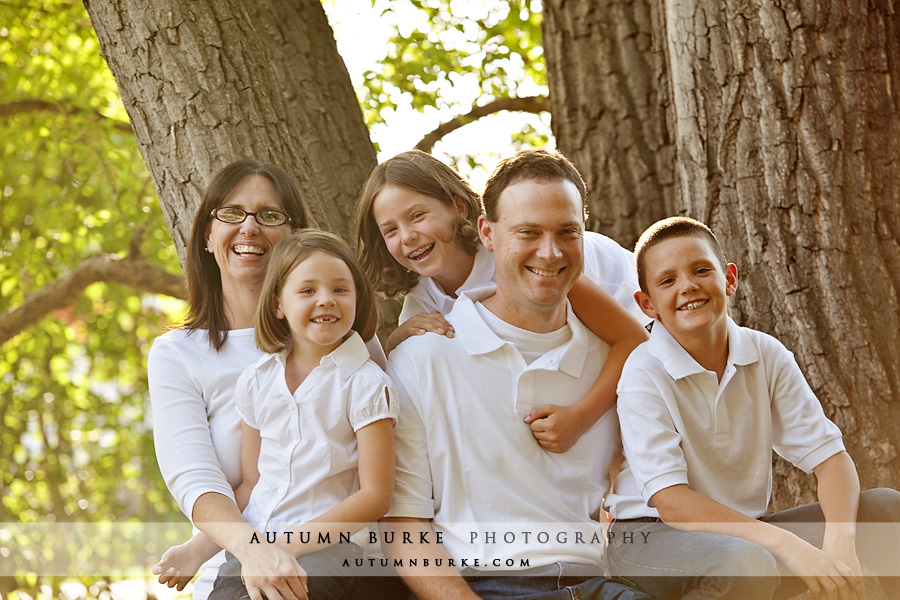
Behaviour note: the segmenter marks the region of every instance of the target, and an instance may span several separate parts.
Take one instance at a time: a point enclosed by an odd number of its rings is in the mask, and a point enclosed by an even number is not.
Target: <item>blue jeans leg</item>
[[[861,492],[857,517],[858,526],[857,552],[861,565],[875,573],[888,598],[900,598],[900,579],[897,575],[900,558],[900,492],[887,488],[878,488]],[[824,516],[818,503],[812,503],[765,516],[761,519],[789,530],[815,546],[821,549],[824,535]],[[776,598],[789,598],[806,590],[805,584],[797,577],[786,578],[776,593]]]
[[[487,600],[651,600],[649,596],[636,589],[604,577],[577,576],[578,566],[559,563],[547,570],[556,570],[556,575],[518,575],[513,572],[505,572],[501,575],[490,575],[466,576],[467,582],[472,590],[480,597]]]
[[[359,578],[341,566],[345,560],[351,564],[362,555],[361,549],[355,543],[334,545],[319,551],[301,555],[297,560],[309,576],[307,582],[310,600],[348,600],[354,597]],[[241,564],[231,553],[226,553],[226,561],[220,566],[218,575],[208,600],[249,600],[249,595],[241,579]]]
[[[704,532],[688,532],[677,530],[659,522],[648,523],[617,521],[611,525],[608,555],[612,573],[658,599],[707,599],[738,600],[771,598],[780,581],[774,557],[761,546],[736,537]]]

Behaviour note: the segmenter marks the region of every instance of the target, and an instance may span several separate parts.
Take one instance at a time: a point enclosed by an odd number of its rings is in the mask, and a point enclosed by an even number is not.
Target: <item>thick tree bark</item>
[[[277,0],[206,0],[193,2],[122,0],[84,1],[101,42],[102,51],[115,77],[182,259],[195,210],[210,175],[235,158],[246,156],[283,165],[298,179],[313,224],[350,239],[352,201],[376,159],[348,76],[319,0],[284,2]]]
[[[570,0],[544,0],[543,42],[551,94],[552,126],[559,149],[571,159],[583,174],[591,194],[589,228],[613,237],[625,246],[632,247],[643,227],[671,213],[675,196],[673,152],[666,115],[671,103],[665,61],[664,22],[658,5],[651,0],[600,0],[596,2],[581,2]]]
[[[900,484],[900,432],[895,415],[900,391],[898,295],[900,291],[900,178],[896,166],[900,117],[893,81],[900,81],[900,17],[884,2],[771,3],[763,1],[669,0],[667,8],[672,87],[677,116],[674,136],[680,181],[680,203],[684,211],[709,223],[720,235],[728,255],[742,268],[743,291],[738,294],[733,313],[740,322],[773,333],[793,350],[830,417],[841,427],[849,451],[858,466],[864,487]],[[777,494],[778,504],[811,497],[808,481],[781,466],[779,470],[791,495]]]
[[[686,214],[708,223],[719,236],[729,258],[738,264],[742,282],[731,310],[737,322],[772,333],[792,349],[829,416],[841,427],[849,451],[857,464],[864,487],[900,484],[900,433],[895,414],[900,396],[900,308],[900,214],[900,175],[896,167],[900,145],[896,81],[900,81],[900,17],[887,2],[771,2],[763,0],[649,0],[649,9],[637,1],[601,7],[562,0],[547,0],[545,34],[555,131],[560,148],[574,157],[594,189],[608,191],[615,218],[635,219],[633,233],[661,215]],[[814,498],[811,479],[779,461],[774,509]],[[640,182],[657,185],[634,196]]]

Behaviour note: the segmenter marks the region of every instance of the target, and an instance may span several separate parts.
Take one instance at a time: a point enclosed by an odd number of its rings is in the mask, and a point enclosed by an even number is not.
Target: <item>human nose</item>
[[[545,235],[540,241],[537,253],[537,256],[543,260],[550,261],[554,261],[560,258],[562,254],[556,239],[551,235]]]
[[[248,213],[245,218],[241,225],[240,230],[242,234],[249,235],[254,235],[259,233],[260,226],[255,217],[256,216]]]
[[[322,290],[318,293],[317,300],[317,305],[322,306],[331,306],[336,304],[333,294],[329,291]]]
[[[686,293],[694,291],[698,289],[699,287],[695,279],[692,275],[687,275],[682,278],[681,289],[682,293]]]
[[[399,227],[400,231],[401,239],[403,243],[409,243],[415,239],[416,235],[415,229],[406,225],[402,225]]]

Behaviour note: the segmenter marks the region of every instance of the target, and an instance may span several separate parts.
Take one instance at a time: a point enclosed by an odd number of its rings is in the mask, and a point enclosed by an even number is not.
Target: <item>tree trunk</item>
[[[665,41],[660,31],[664,24],[659,6],[651,0],[577,2],[570,0],[544,0],[543,44],[547,65],[552,113],[552,126],[559,149],[571,159],[583,174],[591,194],[589,228],[612,237],[627,247],[632,247],[645,226],[672,213],[675,198],[673,148],[666,115],[671,103],[665,60]]]
[[[313,225],[330,230],[349,240],[353,202],[376,158],[356,98],[319,0],[284,2],[277,0],[206,0],[193,2],[124,0],[98,2],[84,0],[105,56],[115,77],[182,260],[195,210],[209,178],[217,169],[239,157],[250,157],[284,166],[297,178]]]
[[[742,282],[731,310],[738,323],[773,333],[792,350],[830,418],[842,429],[849,452],[857,464],[863,487],[900,485],[900,433],[895,414],[900,396],[900,310],[897,303],[900,284],[900,192],[898,110],[893,81],[900,81],[900,19],[888,1],[848,2],[837,0],[809,3],[756,0],[658,0],[662,8],[649,10],[654,36],[665,36],[664,76],[656,66],[663,43],[642,41],[637,18],[582,6],[577,19],[562,20],[572,2],[547,1],[546,45],[557,142],[591,175],[592,162],[626,171],[619,179],[632,181],[635,165],[651,164],[621,132],[631,124],[670,129],[652,140],[673,140],[675,157],[666,143],[646,144],[660,163],[673,159],[672,167],[647,173],[676,173],[674,204],[664,201],[665,214],[686,214],[706,222],[717,232],[729,258],[738,264]],[[773,509],[814,498],[810,478],[779,462]],[[631,90],[643,90],[650,80],[663,104],[671,89],[671,107],[667,121],[657,109],[648,117],[648,102],[613,102],[597,79]],[[580,44],[589,44],[594,31],[606,31],[593,45],[600,58],[574,60]],[[578,155],[590,135],[607,137],[591,145],[613,155],[595,159]],[[648,207],[615,214],[636,214],[641,229],[661,214]],[[557,114],[577,113],[578,106],[588,120],[557,123]],[[593,91],[570,98],[578,80]],[[568,71],[560,92],[559,71],[564,63]],[[614,207],[629,206],[620,194],[611,203]],[[644,55],[625,60],[629,47]],[[635,200],[657,202],[658,194]]]

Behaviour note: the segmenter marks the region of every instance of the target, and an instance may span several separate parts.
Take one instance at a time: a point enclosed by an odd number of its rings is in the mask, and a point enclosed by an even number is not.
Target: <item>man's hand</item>
[[[586,420],[574,406],[569,407],[549,404],[534,408],[525,419],[525,423],[530,425],[533,436],[544,449],[556,453],[563,453],[570,449],[593,423]]]

